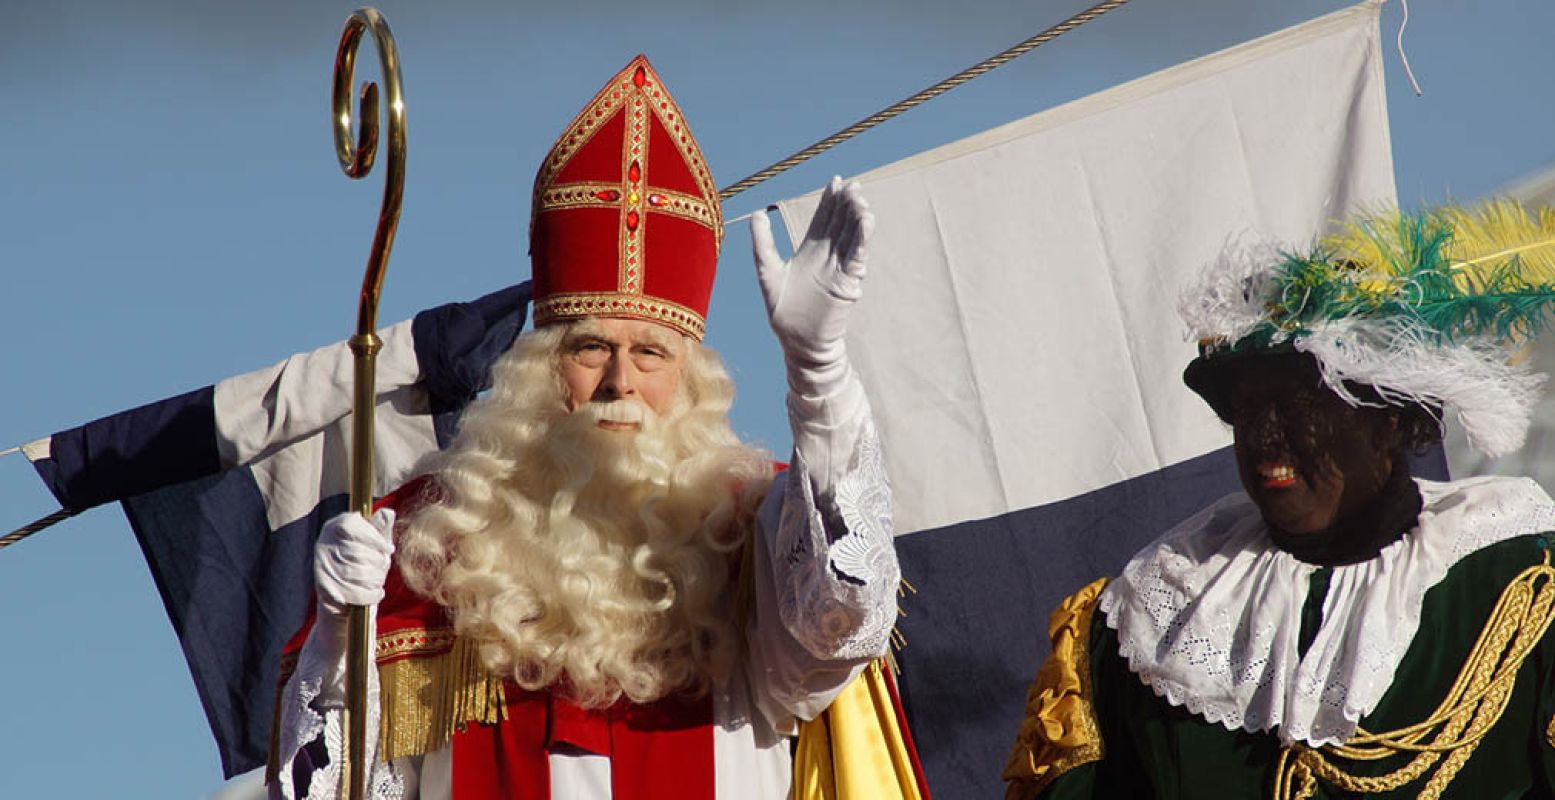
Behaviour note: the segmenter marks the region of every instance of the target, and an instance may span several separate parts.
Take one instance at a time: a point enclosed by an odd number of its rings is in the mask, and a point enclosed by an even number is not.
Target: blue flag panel
[[[213,387],[208,387],[115,414],[51,436],[50,457],[34,463],[35,470],[64,509],[78,512],[126,497],[209,475],[220,469],[214,426]]]
[[[230,777],[263,764],[267,755],[282,645],[299,629],[313,601],[312,547],[323,521],[348,509],[347,495],[327,497],[310,515],[272,532],[267,525],[263,498],[247,468],[238,468],[126,500],[122,503],[181,645],[218,748],[225,776]]]

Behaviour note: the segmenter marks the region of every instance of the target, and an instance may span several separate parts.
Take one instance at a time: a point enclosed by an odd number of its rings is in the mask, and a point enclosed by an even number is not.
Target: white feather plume
[[[1296,349],[1313,354],[1329,387],[1353,406],[1364,403],[1345,387],[1345,380],[1368,385],[1389,402],[1409,402],[1444,405],[1454,412],[1474,449],[1492,458],[1517,450],[1523,443],[1545,377],[1523,366],[1508,363],[1508,350],[1488,340],[1471,340],[1445,344],[1435,340],[1418,322],[1408,317],[1372,318],[1352,317],[1336,320],[1295,339]]]
[[[1278,261],[1279,249],[1271,242],[1255,240],[1247,236],[1230,240],[1217,259],[1204,267],[1195,279],[1186,284],[1178,299],[1178,311],[1187,328],[1186,335],[1189,340],[1219,339],[1229,343],[1235,342],[1267,320],[1266,300],[1273,291],[1270,265]]]

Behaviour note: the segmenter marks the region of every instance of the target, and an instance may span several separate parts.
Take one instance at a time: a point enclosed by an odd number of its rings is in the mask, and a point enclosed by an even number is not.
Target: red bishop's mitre
[[[659,322],[701,341],[722,237],[722,217],[717,190],[699,148],[677,106],[648,61],[640,54],[609,82],[567,127],[544,161],[535,180],[530,247],[534,284],[534,318],[536,326],[587,316],[625,317]]]

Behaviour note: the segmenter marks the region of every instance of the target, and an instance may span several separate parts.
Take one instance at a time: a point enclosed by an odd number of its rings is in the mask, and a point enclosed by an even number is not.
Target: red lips
[[[1274,489],[1282,489],[1291,487],[1296,483],[1297,472],[1291,464],[1267,462],[1258,464],[1257,471],[1262,480],[1263,488]]]

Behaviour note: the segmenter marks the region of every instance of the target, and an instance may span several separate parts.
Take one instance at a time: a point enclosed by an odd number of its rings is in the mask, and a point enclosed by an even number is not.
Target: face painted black
[[[1323,533],[1375,500],[1393,469],[1393,433],[1398,416],[1385,408],[1351,407],[1323,384],[1314,363],[1308,357],[1293,355],[1251,359],[1238,366],[1229,391],[1227,408],[1234,431],[1236,457],[1242,484],[1270,526],[1285,534],[1306,535]]]

